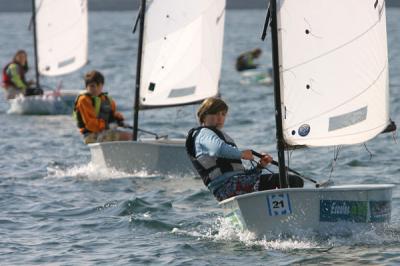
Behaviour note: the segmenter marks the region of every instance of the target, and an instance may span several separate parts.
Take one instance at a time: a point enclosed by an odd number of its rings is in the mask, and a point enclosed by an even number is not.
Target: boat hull
[[[197,176],[196,172],[191,163],[186,152],[184,139],[172,139],[170,140],[153,140],[131,141],[118,141],[89,144],[92,162],[95,166],[108,168],[128,173],[135,173],[143,171],[149,174],[174,175],[185,176]]]
[[[272,85],[273,82],[272,77],[272,73],[266,71],[264,72],[256,70],[248,70],[241,72],[241,78],[240,83],[243,85],[268,85],[266,86]]]
[[[224,211],[224,216],[241,229],[250,231],[258,237],[275,237],[281,235],[304,235],[304,231],[321,234],[345,234],[368,227],[381,225],[390,222],[393,184],[387,185],[359,185],[335,186],[324,188],[296,188],[262,191],[238,196],[225,200],[220,203]]]
[[[71,114],[73,110],[75,99],[79,95],[80,91],[62,91],[60,92],[50,92],[43,95],[27,96],[20,95],[14,99],[9,99],[10,107],[7,113],[11,114],[30,115],[52,115]]]

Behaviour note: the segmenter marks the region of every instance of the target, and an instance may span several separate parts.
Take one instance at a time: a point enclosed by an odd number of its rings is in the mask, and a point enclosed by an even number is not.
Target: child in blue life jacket
[[[198,118],[201,126],[190,130],[187,137],[186,144],[187,151],[192,162],[202,179],[204,183],[217,199],[219,201],[238,195],[269,189],[280,188],[278,175],[272,174],[263,174],[262,169],[273,161],[272,157],[268,154],[263,154],[258,166],[247,169],[244,167],[241,160],[254,160],[252,150],[248,149],[240,150],[236,145],[231,137],[222,131],[228,110],[227,104],[222,100],[218,98],[208,98],[201,105],[197,113]],[[289,175],[289,187],[302,187],[304,182],[299,176]]]

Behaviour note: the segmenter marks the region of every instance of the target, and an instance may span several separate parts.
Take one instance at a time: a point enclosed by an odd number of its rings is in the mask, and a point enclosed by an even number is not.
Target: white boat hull
[[[241,229],[250,231],[258,237],[272,237],[282,235],[295,235],[310,232],[321,234],[344,234],[367,227],[381,225],[390,222],[391,212],[392,190],[395,185],[372,185],[333,186],[326,188],[294,188],[264,191],[241,195],[223,201],[219,204],[224,210],[224,216]]]
[[[12,114],[37,115],[53,115],[68,114],[72,114],[74,103],[77,96],[79,95],[80,91],[74,91],[70,91],[52,92],[45,93],[44,95],[26,96],[20,95],[14,99],[9,99],[10,107],[7,113]]]
[[[241,72],[241,78],[240,83],[243,85],[266,85],[268,86],[273,84],[272,73],[269,73],[272,71],[267,72],[263,72],[258,70],[248,70]]]
[[[135,173],[143,171],[149,174],[176,175],[183,176],[198,176],[190,161],[186,152],[185,145],[185,140],[181,139],[153,140],[129,141],[118,141],[89,144],[92,162],[95,166],[108,168],[119,171],[129,173]]]

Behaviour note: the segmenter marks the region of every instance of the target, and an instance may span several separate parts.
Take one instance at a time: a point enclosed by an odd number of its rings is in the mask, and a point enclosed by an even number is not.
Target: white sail
[[[385,0],[348,0],[344,1],[332,0],[278,0],[278,21],[280,52],[280,68],[282,116],[285,141],[291,145],[326,146],[333,145],[352,144],[364,142],[376,136],[389,124],[388,89],[388,65]]]
[[[35,0],[36,10],[36,24],[39,70],[40,74],[51,76],[66,74],[76,70],[86,64],[88,51],[88,21],[87,0]]]
[[[179,105],[195,102],[218,94],[218,87],[222,58],[224,24],[225,16],[225,0],[153,0],[147,2],[144,32],[140,94],[140,107],[145,108]]]

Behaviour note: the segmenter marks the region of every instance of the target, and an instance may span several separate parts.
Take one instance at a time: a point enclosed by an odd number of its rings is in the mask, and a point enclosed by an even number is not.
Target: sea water
[[[400,188],[396,187],[393,193],[392,222],[383,233],[372,230],[361,234],[328,237],[308,236],[292,238],[258,239],[248,232],[239,232],[222,218],[222,211],[213,197],[199,179],[193,177],[157,176],[142,172],[129,174],[97,168],[89,163],[90,157],[89,149],[82,141],[71,116],[24,116],[7,114],[8,103],[1,98],[0,103],[0,265],[135,265],[139,264],[204,265],[347,265],[361,264],[378,265],[400,265]],[[227,11],[227,16],[221,86],[221,94],[230,106],[225,129],[237,142],[239,146],[269,152],[276,158],[272,86],[242,85],[234,67],[235,58],[241,52],[258,47],[263,48],[262,69],[271,68],[270,37],[264,42],[259,41],[266,12],[262,10]],[[132,32],[136,12],[91,12],[90,16],[89,64],[75,73],[55,78],[43,78],[42,83],[54,87],[62,80],[65,87],[83,88],[82,77],[87,70],[96,69],[104,73],[106,78],[105,86],[128,121],[132,120],[137,38]],[[308,149],[290,153],[290,167],[322,182],[332,176],[336,184],[363,183],[399,183],[400,169],[399,163],[400,153],[394,134],[385,134],[364,145],[359,145],[341,149],[337,163],[332,164],[334,149]],[[32,36],[28,29],[30,13],[0,13],[0,64],[6,64],[16,50],[22,48],[28,51],[32,78],[33,57]],[[184,137],[189,128],[195,125],[196,105],[187,107],[145,111],[140,114],[140,128],[175,137]],[[389,54],[392,119],[400,123],[400,35],[398,23],[400,9],[388,9]]]

